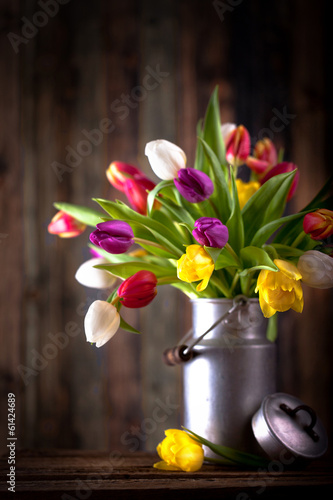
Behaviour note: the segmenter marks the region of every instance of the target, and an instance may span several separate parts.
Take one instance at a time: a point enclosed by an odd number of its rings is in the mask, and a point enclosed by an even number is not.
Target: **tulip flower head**
[[[65,238],[71,238],[76,237],[83,233],[86,229],[86,225],[82,223],[70,215],[62,211],[58,211],[51,221],[48,227],[48,232],[51,234],[56,234],[60,237]]]
[[[111,163],[106,171],[106,175],[111,185],[120,191],[125,193],[125,182],[129,179],[140,177],[145,175],[137,168],[133,166],[123,162],[115,161]]]
[[[289,192],[287,196],[287,202],[291,199],[295,192],[299,181],[299,172],[296,165],[290,162],[281,162],[269,170],[261,180],[261,184],[263,184],[273,177],[277,175],[290,172],[294,170],[297,170],[292,182]]]
[[[272,141],[268,138],[264,138],[264,139],[257,141],[254,148],[253,155],[248,157],[246,161],[247,166],[258,175],[262,175],[266,172],[277,163],[278,157],[276,149]]]
[[[99,300],[95,300],[90,306],[86,314],[84,321],[84,327],[87,341],[96,344],[96,347],[102,347],[107,341],[111,339],[117,331],[120,325],[120,316],[115,306],[107,302]]]
[[[82,264],[78,269],[75,275],[76,280],[82,285],[87,287],[99,289],[104,289],[112,287],[116,281],[116,278],[109,272],[105,270],[93,267],[99,265],[107,263],[106,259],[99,257],[88,260]]]
[[[121,302],[125,307],[132,308],[137,308],[144,307],[150,303],[155,297],[157,293],[157,279],[154,273],[145,270],[141,270],[125,280],[118,289],[117,294]]]
[[[315,288],[324,289],[333,287],[333,258],[330,256],[315,250],[311,250],[306,252],[300,257],[297,265],[298,269],[302,276],[302,282],[311,287]]]
[[[225,146],[226,148],[226,161],[235,167],[237,167],[244,164],[249,155],[251,146],[250,141],[250,136],[248,130],[242,125],[238,125],[227,137]]]
[[[207,217],[201,217],[195,221],[194,228],[195,228],[192,233],[197,242],[201,245],[209,247],[218,248],[223,248],[227,242],[229,237],[228,229],[219,219]]]
[[[183,254],[181,258],[177,262],[177,277],[183,281],[190,283],[200,281],[196,288],[197,291],[203,291],[207,286],[214,269],[214,261],[202,246],[194,244],[186,247],[186,254]]]
[[[147,210],[147,202],[148,192],[152,190],[156,185],[146,177],[137,177],[139,178],[127,179],[124,185],[124,191],[129,201],[132,208],[139,213],[146,216]],[[159,202],[155,201],[154,207],[157,208]]]
[[[174,179],[174,183],[177,189],[184,198],[189,202],[194,203],[201,202],[209,198],[214,191],[214,187],[213,183],[209,177],[203,172],[199,170],[192,168],[188,168],[178,171],[178,179]]]
[[[228,122],[221,125],[221,132],[224,143],[225,145],[231,132],[237,128],[237,125],[233,123]]]
[[[146,215],[147,211],[147,202],[148,192],[152,190],[155,186],[155,183],[151,180],[141,171],[136,167],[120,162],[112,162],[106,172],[107,177],[109,181],[113,186],[126,195],[131,206],[134,210],[143,215]],[[158,202],[155,202],[155,208],[158,208]]]
[[[254,181],[244,182],[240,179],[236,179],[236,184],[239,202],[240,208],[241,209],[244,207],[247,202],[252,196],[260,187],[260,183],[258,181]]]
[[[126,252],[134,242],[134,235],[131,226],[126,222],[119,220],[112,220],[97,224],[96,229],[94,232],[90,234],[90,242],[112,254],[120,254]]]
[[[166,140],[160,139],[158,140],[152,141],[146,144],[145,150],[145,154],[148,158],[150,165],[156,176],[163,180],[171,180],[175,178],[180,170],[186,168],[186,156],[183,150],[176,145]]]
[[[204,459],[204,454],[202,445],[189,436],[185,431],[174,429],[165,430],[166,437],[157,447],[158,456],[163,460],[153,465],[156,469],[192,472],[199,470],[202,466]]]
[[[255,291],[259,293],[259,302],[263,313],[266,318],[273,316],[277,311],[282,312],[292,309],[300,313],[303,309],[303,293],[300,281],[302,276],[296,266],[289,262],[279,259],[273,261],[280,271],[261,270],[259,274]]]
[[[303,228],[305,233],[310,235],[311,238],[315,240],[322,240],[327,238],[333,234],[333,211],[326,209],[320,209],[314,212],[306,214],[303,220]]]

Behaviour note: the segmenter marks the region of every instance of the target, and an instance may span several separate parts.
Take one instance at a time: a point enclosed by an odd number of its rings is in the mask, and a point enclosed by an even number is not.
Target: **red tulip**
[[[304,232],[310,235],[312,239],[317,240],[322,240],[327,238],[333,234],[333,211],[326,209],[320,209],[316,211],[305,215],[303,222],[303,226]]]
[[[225,145],[226,149],[226,158],[227,162],[234,166],[238,167],[244,163],[248,157],[250,152],[250,136],[248,131],[243,125],[239,125],[227,136]]]
[[[152,181],[145,177],[137,177],[139,178],[127,179],[124,184],[124,191],[133,209],[142,215],[146,215],[147,211],[147,200],[148,192],[152,190],[156,186]],[[157,202],[155,202],[154,206],[155,210],[160,204],[157,205]]]
[[[52,219],[48,227],[48,232],[51,234],[56,234],[60,237],[65,238],[70,238],[78,236],[84,232],[87,226],[70,215],[62,211],[58,211],[56,215]]]
[[[118,289],[117,293],[121,302],[125,307],[132,308],[138,308],[146,306],[153,300],[157,293],[157,279],[154,273],[145,270],[141,270],[125,280]]]
[[[268,180],[273,177],[279,174],[286,173],[290,172],[297,169],[297,167],[295,164],[288,162],[283,162],[278,164],[269,170],[264,177],[260,180],[261,184],[263,184]],[[287,202],[291,199],[294,194],[298,184],[299,178],[299,172],[297,171],[295,175],[292,183],[287,197]]]

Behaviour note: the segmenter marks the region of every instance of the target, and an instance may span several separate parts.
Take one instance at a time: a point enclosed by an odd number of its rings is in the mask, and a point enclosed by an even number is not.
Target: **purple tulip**
[[[213,183],[209,177],[203,172],[199,170],[192,168],[184,168],[178,171],[178,179],[173,179],[176,187],[182,196],[188,201],[192,203],[200,202],[205,200],[209,198],[214,191],[214,187]]]
[[[131,226],[126,222],[119,220],[110,220],[96,225],[97,229],[90,234],[90,242],[112,254],[120,254],[126,252],[134,242],[134,235]]]
[[[204,246],[218,248],[222,248],[226,245],[229,236],[228,229],[219,219],[207,217],[201,217],[195,221],[194,227],[195,228],[192,233],[197,242]]]

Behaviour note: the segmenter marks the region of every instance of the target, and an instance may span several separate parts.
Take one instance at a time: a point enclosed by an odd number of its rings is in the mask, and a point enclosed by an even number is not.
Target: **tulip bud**
[[[246,128],[242,125],[240,125],[231,132],[228,136],[226,142],[226,158],[227,162],[236,167],[240,166],[245,162],[249,155],[250,151],[250,136]]]
[[[99,300],[95,300],[90,306],[86,314],[84,321],[84,326],[87,342],[96,343],[96,347],[102,347],[107,341],[111,339],[117,331],[120,325],[120,316],[115,306],[107,302]]]
[[[264,184],[266,181],[275,176],[283,173],[287,173],[297,169],[297,167],[295,164],[288,162],[282,162],[271,168],[261,180],[261,184]],[[295,175],[292,183],[287,197],[287,202],[291,199],[295,192],[298,184],[299,178],[299,172],[297,171]]]
[[[48,232],[51,234],[56,234],[60,237],[65,238],[69,238],[76,237],[83,233],[86,229],[86,225],[82,223],[70,215],[60,210],[52,219],[48,227]]]
[[[194,237],[200,245],[216,248],[223,248],[227,242],[229,236],[228,229],[219,219],[207,217],[201,217],[195,221],[194,227],[196,228],[192,232]]]
[[[211,276],[214,270],[214,261],[202,246],[193,244],[186,247],[186,252],[177,262],[177,277],[181,280],[190,283],[195,282],[200,280],[200,282],[195,289],[200,292],[204,290],[208,285]]]
[[[301,313],[303,309],[303,291],[300,281],[302,278],[300,271],[290,262],[279,259],[274,259],[274,264],[278,267],[279,271],[275,272],[270,270],[262,269],[259,274],[256,287],[255,292],[259,292],[259,303],[263,313],[266,318],[273,316],[277,311],[284,312],[291,308],[297,312]]]
[[[90,241],[95,245],[113,254],[120,254],[126,252],[134,242],[134,235],[131,226],[126,222],[119,220],[111,220],[109,221],[97,224],[97,228],[94,232],[90,234]]]
[[[152,190],[156,185],[146,177],[137,177],[139,178],[127,179],[124,184],[124,191],[133,209],[142,215],[146,215],[147,211],[147,202],[148,192]],[[159,204],[155,201],[155,209]]]
[[[199,170],[192,168],[187,168],[179,171],[178,174],[178,179],[174,179],[174,183],[176,187],[182,196],[188,201],[192,203],[200,202],[205,200],[209,198],[214,191],[214,187],[213,183],[209,177],[203,172]]]
[[[125,280],[118,289],[117,293],[123,306],[130,308],[137,308],[144,307],[149,304],[153,300],[157,293],[157,279],[154,273],[145,270],[141,270]]]
[[[186,167],[186,156],[183,150],[176,145],[166,140],[161,139],[147,143],[145,149],[145,154],[148,158],[150,165],[156,176],[163,180],[171,180],[177,177],[178,171]]]
[[[131,165],[121,162],[115,161],[110,164],[106,172],[107,179],[109,180],[110,184],[121,192],[125,192],[125,183],[128,179],[135,178],[136,176],[140,177],[145,175],[137,168]]]
[[[76,279],[81,285],[92,288],[101,289],[109,288],[113,286],[116,280],[116,278],[109,272],[105,270],[96,268],[93,266],[104,264],[108,262],[105,258],[92,258],[82,264],[81,265],[76,272],[75,277]]]
[[[166,438],[157,446],[157,451],[162,461],[154,464],[154,468],[165,470],[174,470],[189,472],[193,472],[200,469],[204,460],[204,454],[202,445],[191,437],[184,431],[173,429],[169,429],[165,431]]]
[[[304,253],[299,259],[297,266],[302,276],[302,281],[307,285],[314,288],[324,289],[333,287],[333,260],[330,256],[315,250],[311,250]]]
[[[269,138],[265,138],[258,141],[254,148],[253,156],[249,156],[246,161],[247,166],[258,175],[262,175],[270,168],[276,165],[278,157],[276,149],[273,143]]]
[[[306,214],[303,220],[303,228],[305,233],[310,235],[312,239],[317,240],[322,240],[327,238],[333,234],[333,211],[326,209],[320,209],[314,212]]]

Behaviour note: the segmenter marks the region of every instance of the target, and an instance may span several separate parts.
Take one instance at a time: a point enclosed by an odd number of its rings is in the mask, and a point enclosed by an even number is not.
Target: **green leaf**
[[[239,267],[239,262],[228,252],[226,248],[223,248],[215,263],[215,270],[224,269],[222,268],[231,267]]]
[[[141,270],[145,270],[153,272],[157,278],[162,277],[176,275],[176,268],[165,267],[154,264],[144,261],[132,261],[131,262],[119,263],[115,264],[107,263],[94,266],[98,269],[104,269],[108,271],[115,276],[122,279],[126,279]]]
[[[149,192],[147,199],[147,212],[148,216],[150,216],[152,211],[155,199],[159,192],[163,189],[174,185],[173,181],[169,181],[165,180],[160,182]]]
[[[277,252],[281,258],[293,258],[291,257],[299,258],[304,252],[303,250],[286,245],[274,243],[273,243],[269,245],[269,246],[274,248]]]
[[[268,223],[281,217],[285,207],[287,195],[294,176],[297,170],[291,172],[277,175],[266,181],[252,197],[248,201],[243,209],[242,213],[245,231],[245,244],[249,245],[260,228]]]
[[[121,317],[120,318],[120,328],[121,328],[126,331],[137,334],[138,334],[142,333],[130,325]]]
[[[196,146],[196,151],[194,164],[194,168],[201,170],[203,170],[202,166],[204,161],[204,157],[203,152],[202,145],[199,140],[198,140]],[[197,125],[197,130],[196,128],[197,136],[199,138],[203,138],[203,121],[204,120],[200,119]]]
[[[182,427],[187,432],[193,437],[202,444],[210,448],[214,453],[227,459],[239,465],[246,465],[256,467],[265,467],[269,462],[268,460],[259,456],[244,452],[239,451],[222,445],[217,445],[202,437],[192,431]]]
[[[90,208],[69,203],[61,202],[54,203],[54,207],[61,210],[70,215],[84,224],[94,227],[99,223],[101,223],[104,214]]]
[[[210,198],[216,207],[218,212],[218,216],[223,222],[229,219],[231,213],[232,201],[227,180],[228,178],[228,171],[219,161],[214,152],[205,141],[201,140],[204,152],[210,166],[210,176],[214,184],[214,191]]]
[[[229,238],[228,242],[235,252],[238,254],[240,250],[244,245],[244,227],[242,214],[240,208],[237,189],[235,180],[233,172],[231,170],[230,175],[232,188],[233,204],[232,212],[226,224],[229,231]]]
[[[203,132],[203,138],[204,140],[216,155],[220,164],[225,164],[225,147],[221,131],[220,111],[218,97],[218,87],[216,87],[213,92],[209,101],[205,116]]]
[[[240,256],[242,260],[244,269],[240,274],[240,276],[245,276],[250,273],[257,270],[261,269],[265,269],[274,271],[278,271],[277,267],[266,251],[260,248],[252,246],[244,247],[240,252]]]
[[[251,245],[258,246],[262,246],[269,238],[272,234],[285,224],[289,222],[294,221],[304,216],[309,211],[305,211],[283,217],[273,221],[261,227],[255,234],[251,242]]]
[[[215,264],[222,250],[221,248],[208,247],[204,246],[205,251],[208,253],[214,262],[214,264]]]
[[[278,331],[277,325],[278,313],[275,313],[274,315],[269,318],[267,327],[266,336],[269,341],[273,342],[275,341],[277,337]]]

